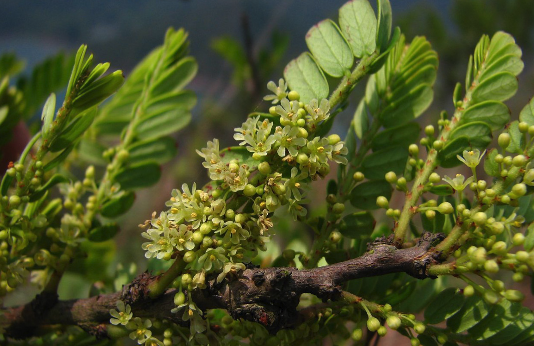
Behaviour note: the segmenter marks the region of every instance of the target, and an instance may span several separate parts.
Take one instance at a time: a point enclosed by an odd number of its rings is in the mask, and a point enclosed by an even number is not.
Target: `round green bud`
[[[530,127],[529,125],[528,132],[530,136],[534,136],[534,125],[531,125]]]
[[[297,137],[302,138],[307,138],[308,136],[309,135],[307,130],[302,127],[298,127],[298,130]]]
[[[434,127],[433,125],[429,125],[425,127],[425,134],[428,136],[433,136],[435,131]]]
[[[410,144],[409,148],[409,153],[413,156],[415,157],[418,156],[419,152],[419,148],[418,145],[414,144]]]
[[[489,304],[492,305],[496,304],[499,300],[500,299],[499,294],[492,290],[485,290],[483,295],[483,299]]]
[[[482,191],[486,189],[487,185],[487,182],[484,180],[481,180],[477,181],[477,189]]]
[[[426,326],[424,324],[420,323],[416,323],[414,327],[414,331],[415,329],[416,333],[421,334],[425,332],[426,328]]]
[[[288,99],[291,101],[299,101],[300,97],[299,93],[296,91],[293,90],[288,93]]]
[[[433,148],[437,150],[441,150],[443,148],[444,144],[444,142],[440,140],[437,140],[433,142]]]
[[[271,106],[269,109],[269,112],[270,114],[275,116],[279,114],[276,112],[276,108],[275,106]]]
[[[215,199],[219,198],[222,194],[223,192],[224,191],[220,189],[216,189],[212,191],[212,197]]]
[[[523,183],[517,183],[519,184],[515,184],[512,188],[512,193],[520,197],[525,195],[527,191],[527,188],[525,184]]]
[[[39,186],[41,183],[41,179],[40,179],[36,177],[35,177],[31,179],[30,184],[31,185],[35,187]]]
[[[173,334],[173,330],[171,328],[167,328],[164,332],[163,334],[164,338],[171,338]]]
[[[181,305],[185,303],[185,295],[184,293],[180,291],[181,292],[176,293],[174,297],[174,304],[177,306]]]
[[[397,176],[395,172],[391,171],[385,174],[385,180],[392,184],[396,183],[397,181]]]
[[[181,279],[182,284],[185,286],[189,285],[192,281],[192,276],[190,274],[186,273],[184,274],[182,274]]]
[[[184,253],[183,258],[184,262],[189,263],[190,263],[196,259],[196,255],[194,251],[188,251]]]
[[[256,194],[261,195],[259,196],[263,195],[264,191],[265,193],[264,189],[264,185],[259,185],[261,186],[256,187]]]
[[[12,167],[10,168],[6,171],[6,174],[11,177],[14,177],[16,174],[16,169]]]
[[[195,244],[199,244],[203,241],[204,235],[199,231],[195,231],[192,236],[192,240]]]
[[[524,279],[524,274],[520,272],[517,272],[512,275],[512,280],[515,282],[522,282]]]
[[[518,128],[521,133],[525,133],[528,132],[529,125],[525,122],[521,122],[518,124]]]
[[[340,232],[336,231],[334,231],[330,234],[329,238],[331,242],[335,244],[339,242],[343,237]]]
[[[404,177],[399,177],[397,181],[397,185],[398,189],[403,190],[406,188],[407,184],[406,178]]]
[[[374,332],[378,330],[379,327],[380,329],[381,324],[379,320],[378,319],[374,317],[370,317],[367,321],[367,329],[368,327],[369,331]]]
[[[204,235],[210,234],[212,230],[212,226],[211,222],[204,222],[206,223],[202,223],[199,229],[200,233]]]
[[[434,184],[439,183],[441,180],[441,178],[439,174],[434,172],[429,176],[429,181]]]
[[[522,251],[517,251],[515,255],[516,255],[516,260],[520,262],[527,262],[529,258],[529,253],[521,250]]]
[[[233,209],[227,209],[225,214],[226,218],[230,220],[234,220],[235,218],[235,213]]]
[[[408,164],[413,167],[415,167],[417,164],[417,160],[413,158],[411,158],[408,160]]]
[[[498,163],[503,163],[504,159],[503,155],[499,154],[498,153],[495,157],[495,162]]]
[[[504,282],[500,280],[494,280],[492,284],[492,288],[497,292],[501,292],[504,291],[505,287]]]
[[[264,175],[268,175],[271,171],[271,170],[270,166],[268,162],[262,162],[258,165],[258,169],[260,173]]]
[[[87,168],[85,172],[85,177],[89,179],[94,179],[95,173],[94,165],[93,167],[92,165],[88,167]]]
[[[333,135],[328,136],[328,140],[330,145],[334,145],[340,142],[341,140],[340,136],[336,134],[331,134]]]
[[[391,315],[387,317],[386,322],[389,327],[394,330],[398,329],[401,325],[402,324],[401,320],[398,316],[394,315]]]
[[[286,193],[286,189],[285,185],[279,184],[275,184],[273,187],[273,191],[278,195],[280,196],[285,194]]]
[[[442,214],[450,214],[455,211],[454,210],[453,206],[448,202],[442,202],[438,207],[438,211]]]
[[[411,338],[410,341],[410,345],[413,346],[420,346],[420,340],[416,338]]]
[[[361,172],[355,172],[353,176],[353,178],[356,182],[360,182],[360,181],[364,180],[365,177],[363,173]]]
[[[482,212],[478,212],[474,214],[472,218],[473,222],[478,226],[481,226],[485,224],[487,220],[487,216],[486,213]]]
[[[499,266],[495,260],[487,260],[484,264],[484,270],[490,273],[498,273],[499,271]]]
[[[24,169],[24,165],[22,164],[18,163],[14,165],[15,170],[18,172],[22,172]]]
[[[246,222],[248,218],[247,217],[245,214],[239,213],[241,214],[236,214],[234,219],[236,223],[238,223],[242,224]]]
[[[522,302],[525,298],[524,294],[521,292],[517,290],[506,290],[504,294],[504,297],[508,300],[512,302]]]
[[[503,164],[507,166],[511,166],[513,161],[513,158],[511,156],[507,156],[503,158]]]
[[[501,195],[500,202],[504,204],[509,204],[511,200],[510,198],[511,197],[507,195],[503,195],[502,197]]]
[[[428,210],[425,212],[425,216],[430,220],[433,220],[435,218],[436,214],[437,213],[433,210]]]
[[[336,203],[337,199],[335,194],[328,194],[326,198],[327,202],[327,203],[331,204],[331,205]]]
[[[420,145],[425,146],[425,147],[428,146],[429,140],[428,138],[422,138],[420,141]]]
[[[382,196],[378,196],[376,202],[377,206],[384,209],[388,208],[389,204],[389,203],[386,197]]]
[[[363,332],[362,329],[358,329],[360,328],[353,330],[353,332],[351,334],[351,338],[356,341],[357,341],[361,340],[363,336]]]
[[[518,155],[514,157],[512,161],[512,164],[517,167],[521,167],[525,165],[527,161],[526,157],[523,155]]]
[[[208,236],[204,236],[202,242],[202,247],[207,248],[213,245],[213,239]]]
[[[299,119],[299,120],[304,118],[306,116],[307,112],[303,108],[299,108],[298,112],[297,110],[297,115]],[[304,123],[305,125],[305,120]],[[304,126],[303,124],[302,126]],[[298,125],[298,122],[297,123]]]
[[[495,197],[496,193],[496,191],[492,189],[487,189],[485,190],[486,196],[491,197]]]
[[[298,119],[297,121],[297,125],[300,127],[304,127],[306,124],[306,123],[305,119]]]
[[[492,247],[491,252],[497,255],[502,256],[506,254],[507,252],[507,246],[505,242],[503,241],[497,241]]]
[[[307,154],[303,153],[299,153],[297,156],[296,160],[298,164],[305,165],[309,163],[309,158]]]
[[[486,249],[482,247],[480,247],[471,253],[470,258],[472,262],[478,265],[480,264],[484,264],[486,260],[487,254]]]
[[[255,153],[252,154],[252,158],[257,161],[261,161],[262,160],[264,156],[263,156],[260,154],[255,152]]]
[[[506,149],[509,145],[511,141],[511,136],[507,133],[501,133],[498,138],[498,144],[502,149]]]
[[[523,245],[523,244],[525,240],[525,236],[521,233],[517,233],[513,235],[512,241],[515,246],[518,246]]]
[[[333,213],[336,214],[341,214],[343,213],[345,209],[345,205],[342,203],[335,203],[332,208]]]
[[[377,334],[382,337],[386,335],[387,334],[387,330],[384,326],[380,326],[377,331]]]
[[[290,261],[294,259],[296,254],[295,255],[295,251],[291,249],[285,249],[282,254],[283,258],[287,260],[288,261]]]
[[[16,195],[13,195],[9,197],[9,203],[10,207],[15,208],[19,206],[21,202],[21,198],[20,197]]]
[[[475,290],[473,286],[469,285],[467,285],[463,290],[463,292],[464,296],[469,297],[473,296],[475,294]]]
[[[117,154],[117,160],[120,162],[125,162],[129,157],[129,152],[127,150],[123,149],[121,149]]]
[[[228,167],[231,172],[235,173],[239,171],[239,164],[235,162],[230,162]]]
[[[248,197],[251,197],[255,195],[256,193],[256,188],[255,186],[251,184],[247,184],[244,189],[243,192],[244,195]]]

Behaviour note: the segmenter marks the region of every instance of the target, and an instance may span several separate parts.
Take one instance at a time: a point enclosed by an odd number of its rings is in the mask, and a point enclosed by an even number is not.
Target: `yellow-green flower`
[[[110,318],[110,323],[114,325],[118,325],[119,324],[123,325],[127,325],[133,315],[130,305],[125,305],[124,301],[118,300],[116,304],[118,311],[114,309],[110,310],[110,314],[115,318]]]
[[[455,178],[453,179],[449,177],[446,174],[445,177],[441,180],[443,180],[449,184],[454,190],[459,191],[463,191],[465,188],[467,186],[472,182],[474,181],[474,177],[472,176],[465,180],[465,177],[461,174],[457,174]]]
[[[474,168],[478,166],[482,158],[485,155],[486,151],[485,149],[482,153],[482,155],[478,149],[475,149],[471,150],[464,150],[463,153],[463,157],[457,154],[457,158],[470,168]]]

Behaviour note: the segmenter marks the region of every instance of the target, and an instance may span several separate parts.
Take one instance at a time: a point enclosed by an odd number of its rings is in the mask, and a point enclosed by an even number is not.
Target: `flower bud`
[[[332,243],[338,243],[343,237],[340,232],[336,231],[333,231],[330,235],[330,237],[329,238]]]
[[[276,111],[276,107],[275,106],[271,106],[269,109],[269,112],[270,114],[275,116],[278,115]]]
[[[419,334],[425,333],[424,332],[426,328],[424,324],[420,323],[416,323],[414,327],[414,330]]]
[[[367,329],[368,327],[369,331],[374,332],[378,330],[378,327],[379,329],[381,325],[379,320],[378,319],[374,317],[370,317],[367,321]]]
[[[487,260],[484,264],[484,268],[487,272],[492,273],[496,273],[499,271],[499,267],[496,261],[494,260]]]
[[[357,341],[361,340],[363,336],[363,332],[362,329],[358,329],[360,328],[353,330],[353,332],[351,334],[351,338],[356,341]]]
[[[425,134],[428,136],[433,136],[435,131],[434,127],[433,125],[429,125],[425,127]]]
[[[185,303],[185,295],[184,293],[180,291],[181,292],[176,293],[174,297],[174,304],[177,306],[181,305]],[[183,280],[182,281],[183,283]]]
[[[492,290],[485,290],[483,295],[483,299],[489,304],[492,305],[496,304],[499,300],[499,294]]]
[[[478,226],[481,226],[485,224],[487,220],[487,216],[486,213],[482,212],[478,212],[474,214],[472,218],[473,222]]]
[[[504,195],[500,198],[500,202],[504,204],[509,204],[511,200],[509,195]]]
[[[442,214],[449,214],[453,212],[454,210],[453,206],[448,202],[442,202],[438,207],[438,211]]]
[[[524,294],[521,292],[517,290],[506,290],[504,296],[506,299],[512,302],[522,302],[525,298]]]
[[[261,162],[258,166],[258,171],[264,175],[268,175],[271,171],[271,170],[270,166],[268,162]]]
[[[328,136],[328,140],[330,145],[334,145],[341,141],[341,140],[340,136],[336,134],[333,134]]]
[[[440,140],[437,140],[433,142],[433,148],[437,150],[441,150],[443,148],[444,144],[444,142]]]
[[[389,327],[394,330],[398,329],[401,325],[401,319],[397,316],[395,315],[391,315],[387,317],[386,322]]]
[[[303,127],[307,124],[306,123],[305,119],[298,119],[297,122],[297,126],[302,127]]]
[[[512,193],[520,197],[526,194],[527,190],[526,185],[523,183],[517,183],[519,184],[515,184],[512,188]]]
[[[303,153],[299,153],[297,156],[296,160],[298,164],[305,165],[309,163],[309,158],[307,154]]]
[[[437,213],[433,210],[428,210],[425,212],[425,216],[430,220],[433,220],[435,218],[436,214]]]
[[[386,209],[389,205],[389,203],[386,197],[382,196],[378,196],[380,197],[377,197],[376,203],[378,207]]]
[[[433,172],[429,177],[429,181],[434,184],[436,184],[440,182],[441,180],[441,178],[439,174],[435,172]]]
[[[513,236],[512,241],[515,246],[518,246],[523,245],[523,244],[525,240],[525,236],[521,233],[517,233]]]
[[[413,157],[418,156],[419,152],[419,147],[415,144],[410,144],[409,148],[409,152]]]
[[[500,292],[504,291],[505,286],[503,281],[499,280],[494,280],[492,284],[492,287],[496,292]]]
[[[519,272],[517,272],[512,275],[512,280],[515,282],[519,282],[523,281],[524,277],[524,274]]]
[[[342,203],[335,203],[332,208],[333,213],[336,214],[341,214],[343,213],[345,209],[345,205]]]
[[[525,165],[527,161],[526,157],[523,155],[518,155],[514,157],[512,161],[512,164],[517,167],[521,167]]]
[[[297,91],[293,90],[288,93],[288,99],[291,101],[299,101],[300,97],[299,93]]]
[[[384,326],[380,326],[377,331],[377,334],[381,337],[385,336],[387,334],[387,330]]]
[[[528,132],[529,125],[525,122],[521,122],[518,124],[518,128],[521,133],[525,133]]]
[[[511,140],[511,136],[507,133],[501,133],[498,138],[498,144],[503,150],[507,148],[509,145]]]
[[[483,264],[485,263],[486,259],[487,253],[485,248],[479,247],[481,248],[478,248],[470,254],[470,258],[473,263],[478,265]]]
[[[13,195],[9,197],[9,205],[11,208],[15,208],[19,206],[21,202],[21,198],[20,197],[16,195]]]
[[[410,341],[411,346],[420,346],[420,340],[416,338],[411,338]]]
[[[361,181],[365,179],[363,178],[365,178],[363,173],[361,172],[355,172],[353,176],[353,178],[356,182],[360,182]]]
[[[395,172],[391,171],[385,174],[385,180],[392,184],[396,183],[397,181],[397,176]]]
[[[529,253],[521,250],[522,251],[517,251],[515,255],[516,255],[516,260],[520,262],[527,262],[529,258]]]
[[[184,253],[183,258],[184,262],[189,263],[190,263],[196,259],[196,255],[194,251],[188,251]]]
[[[464,296],[469,297],[473,296],[475,292],[474,287],[470,285],[467,285],[463,290],[463,292]]]

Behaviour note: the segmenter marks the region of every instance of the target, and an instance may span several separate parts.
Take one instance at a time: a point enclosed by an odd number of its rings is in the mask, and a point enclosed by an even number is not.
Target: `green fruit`
[[[333,213],[337,214],[341,214],[343,213],[345,209],[345,205],[342,203],[335,203],[332,208]]]
[[[258,166],[258,171],[264,175],[268,175],[271,171],[271,170],[270,166],[268,162],[261,162]]]
[[[174,297],[174,304],[177,306],[181,305],[185,303],[185,295],[184,293],[180,291],[181,292],[176,293]]]

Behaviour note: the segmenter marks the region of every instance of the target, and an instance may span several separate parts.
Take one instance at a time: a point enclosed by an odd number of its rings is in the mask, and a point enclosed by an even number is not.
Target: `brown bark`
[[[296,309],[301,293],[313,293],[324,301],[340,299],[341,293],[341,284],[349,280],[398,272],[404,272],[417,278],[423,279],[428,277],[426,270],[429,265],[441,262],[433,246],[445,237],[441,234],[425,233],[414,247],[399,250],[391,244],[392,238],[386,239],[382,238],[368,245],[368,251],[361,257],[319,268],[300,270],[292,267],[282,268],[249,268],[236,275],[229,276],[218,285],[214,277],[208,280],[206,289],[193,292],[193,299],[201,309],[224,308],[236,319],[240,318],[261,323],[272,333],[280,329],[293,327],[299,320],[299,313]],[[124,286],[122,292],[76,300],[58,301],[55,295],[38,295],[32,302],[25,305],[8,309],[4,313],[10,323],[5,334],[13,338],[26,338],[34,336],[40,326],[55,325],[77,325],[91,333],[101,337],[106,337],[105,324],[109,323],[110,316],[109,311],[114,308],[118,299],[131,305],[134,316],[167,319],[180,324],[180,315],[169,312],[174,308],[174,289],[169,289],[161,296],[152,300],[148,294],[148,285],[158,277],[145,273],[139,276],[131,283]]]

